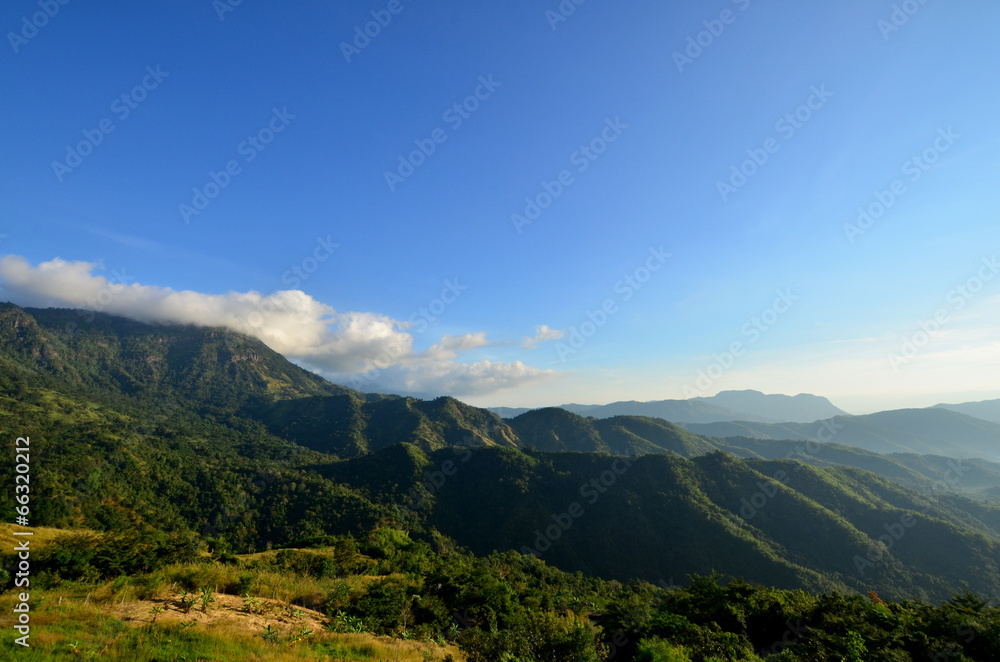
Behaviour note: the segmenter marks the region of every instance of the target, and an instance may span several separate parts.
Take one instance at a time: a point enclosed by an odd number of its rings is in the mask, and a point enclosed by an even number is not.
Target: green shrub
[[[691,660],[687,650],[683,647],[675,645],[664,639],[654,637],[641,640],[639,644],[636,658],[636,662],[690,662]]]

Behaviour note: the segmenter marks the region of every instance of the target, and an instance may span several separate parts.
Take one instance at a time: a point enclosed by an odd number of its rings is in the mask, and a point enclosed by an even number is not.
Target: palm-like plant
[[[244,593],[244,609],[248,614],[263,613],[263,605],[260,599],[252,596],[248,593]]]
[[[274,629],[269,623],[264,630],[261,635],[265,641],[272,643],[277,643],[279,636],[279,630]]]
[[[201,589],[199,598],[198,599],[201,603],[203,608],[203,612],[207,613],[209,608],[210,604],[216,600],[212,591],[212,590],[207,587]]]
[[[180,593],[180,600],[181,608],[184,613],[189,613],[191,609],[195,604],[196,598],[187,591],[183,589]]]

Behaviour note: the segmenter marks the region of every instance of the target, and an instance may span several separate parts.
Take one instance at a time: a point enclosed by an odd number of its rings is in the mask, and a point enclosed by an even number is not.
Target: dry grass
[[[304,627],[315,632],[320,631],[327,620],[324,614],[311,609],[297,607],[281,601],[261,599],[261,613],[247,613],[243,597],[217,593],[206,612],[200,603],[186,611],[182,605],[180,593],[168,597],[146,600],[134,600],[108,606],[107,612],[119,619],[134,626],[148,625],[154,622],[153,608],[158,607],[164,610],[154,617],[156,622],[166,624],[182,621],[193,621],[198,624],[237,624],[240,628],[258,634],[269,625],[284,632]]]
[[[366,634],[339,634],[322,629],[327,618],[317,609],[331,593],[347,601],[365,592],[367,585],[385,578],[371,575],[314,578],[252,566],[255,561],[269,561],[278,551],[241,556],[238,564],[226,565],[208,560],[169,566],[151,574],[128,577],[92,585],[67,583],[52,589],[29,588],[31,612],[31,648],[16,647],[12,610],[21,589],[0,594],[0,650],[18,650],[18,661],[95,659],[149,662],[160,660],[276,661],[441,662],[449,657],[456,662],[466,660],[458,647]],[[12,530],[31,530],[31,549],[37,550],[64,534],[84,532],[42,527],[24,528],[0,522],[0,544],[9,549],[23,537],[12,536]],[[180,599],[186,589],[195,598],[199,588],[211,588],[213,599],[206,612],[200,602],[186,610]],[[259,600],[260,608],[247,612],[244,591]],[[299,550],[324,556],[321,550]]]
[[[449,655],[457,662],[466,659],[456,647],[366,634],[337,634],[321,629],[326,620],[321,613],[275,600],[261,600],[267,605],[263,614],[246,613],[242,597],[216,593],[207,613],[198,604],[185,613],[180,604],[180,594],[168,592],[154,600],[110,599],[115,593],[108,584],[91,590],[87,586],[32,592],[31,649],[18,650],[18,660],[56,660],[101,659],[140,662],[167,659],[208,659],[228,662],[261,661],[295,662],[327,660],[349,660],[360,662],[441,662]],[[14,647],[11,612],[16,598],[12,592],[0,596],[0,647],[7,651]],[[262,635],[268,627],[276,634],[277,642],[265,641]],[[292,635],[304,628],[312,633],[296,641]],[[154,620],[154,606],[164,609]]]
[[[25,540],[29,540],[31,549],[37,549],[51,542],[61,535],[69,533],[90,533],[89,530],[82,529],[70,531],[63,529],[44,527],[22,527],[7,523],[0,523],[0,549],[7,550],[13,549],[14,545]],[[14,536],[12,531],[31,531],[33,536]]]

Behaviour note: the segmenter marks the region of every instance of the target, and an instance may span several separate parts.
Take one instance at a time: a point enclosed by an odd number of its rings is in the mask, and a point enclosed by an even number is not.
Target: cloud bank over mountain
[[[377,312],[355,311],[342,312],[299,290],[284,290],[265,295],[255,291],[211,294],[136,283],[126,274],[107,272],[99,262],[70,261],[57,258],[34,266],[21,256],[10,255],[0,258],[0,278],[3,299],[22,306],[74,308],[117,315],[144,322],[188,324],[232,329],[260,339],[269,347],[331,379],[367,390],[381,390],[419,395],[452,394],[458,395],[485,394],[549,378],[555,371],[535,369],[518,361],[459,361],[460,353],[491,345],[484,331],[454,336],[446,335],[425,351],[416,351],[408,323]]]

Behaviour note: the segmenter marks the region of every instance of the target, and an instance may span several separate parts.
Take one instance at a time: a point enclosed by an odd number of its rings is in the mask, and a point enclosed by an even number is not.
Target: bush
[[[404,620],[409,616],[411,597],[410,599],[409,585],[397,579],[389,578],[370,585],[368,592],[358,601],[355,609],[357,613],[369,626],[374,631],[391,632],[404,624]]]
[[[636,658],[636,662],[691,662],[687,649],[677,646],[664,639],[654,637],[652,638],[644,639],[640,641]]]
[[[284,549],[277,552],[272,562],[273,566],[277,569],[316,578],[337,576],[336,564],[330,559],[316,553]]]
[[[33,567],[40,576],[43,571],[58,583],[58,579],[91,582],[116,578],[122,575],[134,575],[153,572],[171,564],[192,561],[196,557],[195,547],[186,539],[159,531],[139,532],[134,531],[125,533],[87,534],[69,534],[61,536],[52,543],[32,555]]]

